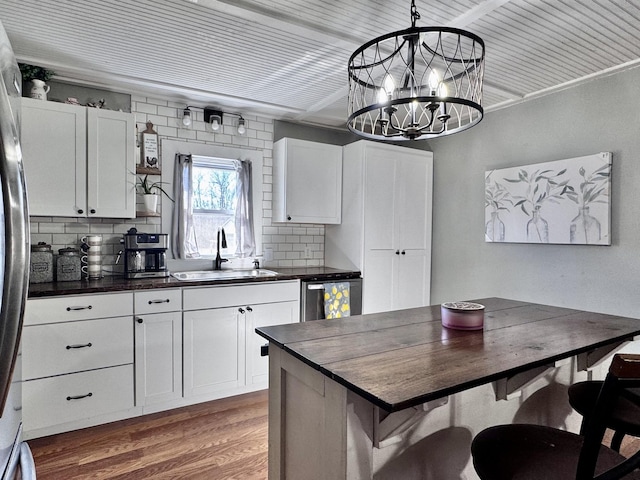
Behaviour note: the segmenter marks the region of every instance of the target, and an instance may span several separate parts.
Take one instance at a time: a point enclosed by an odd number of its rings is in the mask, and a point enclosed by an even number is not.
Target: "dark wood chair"
[[[620,451],[621,443],[625,435],[640,437],[640,391],[636,390],[630,390],[626,396],[622,396],[618,398],[608,422],[607,427],[615,432],[611,441],[611,448],[618,452]],[[583,381],[570,386],[568,392],[569,402],[574,409],[583,416],[583,420],[581,428],[581,434],[584,434],[585,429],[589,419],[595,407],[597,399],[603,384],[603,381]]]
[[[583,435],[576,434],[546,426],[518,424],[495,426],[482,431],[474,439],[471,446],[474,466],[481,480],[557,480],[593,480],[640,479],[640,451],[628,459],[602,444],[603,436],[619,398],[628,396],[628,388],[640,388],[640,355],[616,354],[603,384],[593,412],[589,417]]]

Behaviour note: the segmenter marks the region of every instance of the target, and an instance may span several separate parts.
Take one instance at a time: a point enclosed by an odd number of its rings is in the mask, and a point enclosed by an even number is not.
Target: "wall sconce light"
[[[188,106],[183,110],[182,123],[185,127],[189,127],[192,123],[192,113],[189,106]]]
[[[219,110],[215,110],[210,108],[204,108],[204,122],[210,125],[212,130],[215,131],[219,130],[223,122],[223,112]]]

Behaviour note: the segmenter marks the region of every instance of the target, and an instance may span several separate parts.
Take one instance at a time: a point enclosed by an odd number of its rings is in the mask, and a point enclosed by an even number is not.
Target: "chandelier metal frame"
[[[353,53],[348,62],[349,87],[347,127],[353,132],[369,139],[389,141],[400,141],[449,135],[468,129],[481,121],[484,113],[482,102],[484,63],[484,42],[479,36],[467,31],[450,27],[415,27],[416,21],[420,16],[413,0],[411,4],[411,27],[378,37],[364,44]]]

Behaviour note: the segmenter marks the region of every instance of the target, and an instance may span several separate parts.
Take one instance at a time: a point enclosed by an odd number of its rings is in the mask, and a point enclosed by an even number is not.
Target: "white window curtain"
[[[235,213],[235,227],[237,239],[236,256],[241,257],[247,257],[255,255],[256,249],[254,232],[253,211],[252,186],[251,182],[252,176],[252,165],[250,160],[239,160],[236,164],[237,175],[236,192],[237,203]]]
[[[174,188],[175,208],[172,223],[172,250],[174,258],[179,259],[197,258],[200,257],[193,222],[192,181],[192,155],[187,155],[176,153],[174,173]]]

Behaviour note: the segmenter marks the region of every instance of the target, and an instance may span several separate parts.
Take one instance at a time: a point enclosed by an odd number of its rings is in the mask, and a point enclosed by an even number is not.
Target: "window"
[[[193,155],[192,185],[193,223],[200,255],[216,255],[217,230],[224,227],[227,241],[226,255],[236,253],[235,210],[237,202],[236,193],[237,177],[236,164],[234,160]]]
[[[174,260],[182,260],[215,257],[216,235],[218,227],[224,227],[229,246],[223,253],[223,257],[228,258],[234,255],[241,257],[262,256],[263,178],[263,151],[177,141],[164,139],[162,143],[163,180],[168,192],[173,192],[174,202],[163,196],[162,213],[162,228],[171,232],[171,253]],[[226,190],[239,196],[231,203],[221,196],[223,190],[208,186],[217,181],[209,177],[217,171],[220,175],[219,183],[227,186]],[[199,184],[197,196],[191,185],[197,180]],[[236,189],[230,187],[231,180],[236,181]],[[194,167],[203,169],[194,176]],[[196,232],[194,213],[198,215]]]

